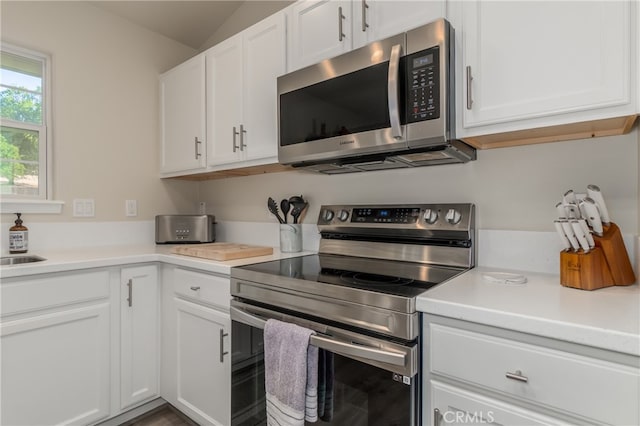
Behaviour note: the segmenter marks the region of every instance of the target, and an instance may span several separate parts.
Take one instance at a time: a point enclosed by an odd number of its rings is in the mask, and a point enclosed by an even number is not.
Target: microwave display
[[[411,64],[411,68],[407,70],[406,77],[407,96],[406,99],[406,121],[410,123],[440,118],[440,86],[439,63],[439,47],[435,47],[408,56],[406,64]]]

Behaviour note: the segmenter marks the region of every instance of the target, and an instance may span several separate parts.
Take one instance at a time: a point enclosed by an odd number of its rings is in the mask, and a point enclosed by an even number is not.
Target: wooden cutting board
[[[234,243],[209,243],[205,244],[177,246],[172,249],[172,253],[214,260],[223,261],[260,256],[269,255],[273,254],[273,247],[256,246]]]

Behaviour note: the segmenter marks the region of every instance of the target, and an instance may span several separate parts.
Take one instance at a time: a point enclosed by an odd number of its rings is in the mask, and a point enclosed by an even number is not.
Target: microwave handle
[[[389,64],[388,79],[388,103],[391,128],[391,135],[396,139],[402,138],[402,130],[400,122],[399,95],[398,90],[399,66],[402,46],[398,44],[392,47]]]

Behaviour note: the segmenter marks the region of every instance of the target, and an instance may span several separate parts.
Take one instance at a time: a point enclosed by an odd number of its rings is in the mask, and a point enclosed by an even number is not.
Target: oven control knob
[[[338,216],[337,216],[340,221],[345,222],[349,217],[349,211],[344,209],[343,209],[338,212]]]
[[[334,212],[332,210],[326,209],[325,209],[322,214],[322,218],[323,220],[328,222],[332,220],[334,216]]]
[[[438,211],[434,209],[426,208],[424,214],[424,219],[426,223],[431,224],[435,223],[437,221],[438,217]]]
[[[461,217],[461,213],[454,209],[449,209],[445,217],[447,222],[451,224],[457,224],[461,221],[462,215]]]

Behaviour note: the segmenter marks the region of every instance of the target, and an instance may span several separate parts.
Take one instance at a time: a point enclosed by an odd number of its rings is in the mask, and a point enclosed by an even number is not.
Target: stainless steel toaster
[[[212,215],[157,215],[155,219],[156,230],[155,233],[157,244],[196,243],[206,243],[215,241],[215,217]]]

